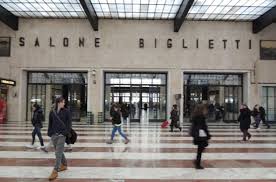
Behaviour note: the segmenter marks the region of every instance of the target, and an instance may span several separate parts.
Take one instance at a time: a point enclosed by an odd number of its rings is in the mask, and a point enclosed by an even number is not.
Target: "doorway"
[[[166,73],[124,73],[126,72],[120,73],[114,72],[108,73],[108,71],[105,75],[105,97],[104,104],[105,120],[109,119],[111,105],[114,103],[120,104],[120,105],[124,103],[128,105],[129,111],[129,117],[131,122],[160,122],[165,120],[166,116],[167,84],[167,77]]]
[[[66,103],[65,106],[70,110],[72,117],[72,121],[81,121],[81,117],[85,117],[87,109],[87,73],[81,73],[83,72],[78,73],[74,72],[70,73],[54,72],[28,72],[28,82],[27,99],[28,97],[26,118],[29,120],[32,118],[32,111],[31,106],[35,103],[39,104],[45,114],[46,118],[53,107],[54,107],[55,99],[60,96],[64,97]]]
[[[206,73],[208,74],[200,73],[185,73],[184,76],[184,120],[190,118],[192,112],[196,104],[201,103],[208,104],[208,113],[207,117],[208,121],[212,121],[216,122],[221,121],[237,121],[239,112],[239,107],[242,103],[243,97],[242,74],[214,74]]]

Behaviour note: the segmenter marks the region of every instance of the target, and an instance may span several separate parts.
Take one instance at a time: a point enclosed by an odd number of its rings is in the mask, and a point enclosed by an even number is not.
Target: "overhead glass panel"
[[[187,16],[187,20],[222,20],[227,21],[227,20],[231,21],[235,20],[236,21],[251,21],[257,18],[269,10],[276,5],[276,0],[195,0]]]
[[[82,7],[79,1],[75,0],[0,0],[0,5],[2,6],[15,15],[20,17],[24,17],[29,18],[27,17],[40,18],[85,18],[86,16]]]
[[[273,7],[276,6],[276,0],[195,0],[186,18],[189,20],[212,20],[235,21],[252,21],[268,11]],[[93,6],[99,18],[140,19],[174,19],[183,1],[184,0],[90,0],[90,2]],[[86,15],[81,5],[79,0],[0,0],[0,5],[17,16],[29,18],[86,18]]]

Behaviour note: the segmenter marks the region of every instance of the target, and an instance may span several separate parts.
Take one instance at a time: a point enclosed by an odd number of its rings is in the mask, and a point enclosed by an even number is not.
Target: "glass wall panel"
[[[129,105],[130,111],[130,117],[131,121],[140,121],[141,116],[151,121],[155,121],[164,120],[166,117],[166,100],[167,96],[166,89],[166,73],[116,73],[105,73],[105,119],[109,119],[109,110],[113,102],[114,103],[118,103],[120,104],[125,103]]]
[[[264,109],[265,107],[266,113],[266,119],[269,121],[276,121],[276,87],[262,87],[262,102]]]
[[[242,102],[243,93],[242,88],[242,75],[228,74],[216,74],[192,73],[184,74],[184,95],[184,117],[189,118],[194,108],[197,103],[204,103],[208,104],[208,121],[219,121],[221,120],[226,121],[233,121],[237,120],[239,112],[239,106]]]
[[[66,102],[66,106],[71,112],[73,120],[80,121],[80,119],[86,115],[87,103],[87,73],[68,73],[46,72],[28,72],[28,86],[27,95],[28,99],[27,106],[27,119],[31,121],[32,115],[32,105],[35,103],[39,104],[42,108],[45,115],[45,119],[47,120],[50,111],[56,98],[60,96],[64,97]]]

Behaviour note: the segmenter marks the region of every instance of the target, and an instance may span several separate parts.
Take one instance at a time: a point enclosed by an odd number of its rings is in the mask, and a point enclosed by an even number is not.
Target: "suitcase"
[[[171,123],[167,120],[165,121],[161,124],[161,128],[167,128],[169,125]]]

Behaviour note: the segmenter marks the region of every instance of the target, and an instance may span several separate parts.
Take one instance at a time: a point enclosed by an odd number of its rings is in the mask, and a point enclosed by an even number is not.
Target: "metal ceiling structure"
[[[265,18],[274,19],[275,15],[276,0],[0,0],[0,19],[15,30],[16,26],[10,24],[10,22],[16,25],[16,17],[23,18],[87,18],[95,31],[98,31],[98,19],[142,19],[153,20],[157,19],[166,20],[174,20],[174,31],[177,32],[180,28],[184,20],[215,21],[254,21],[255,23],[254,28],[257,24],[260,25],[257,20],[264,22],[271,22]],[[268,23],[263,23],[262,26],[266,25]],[[7,12],[12,14],[8,15]]]

